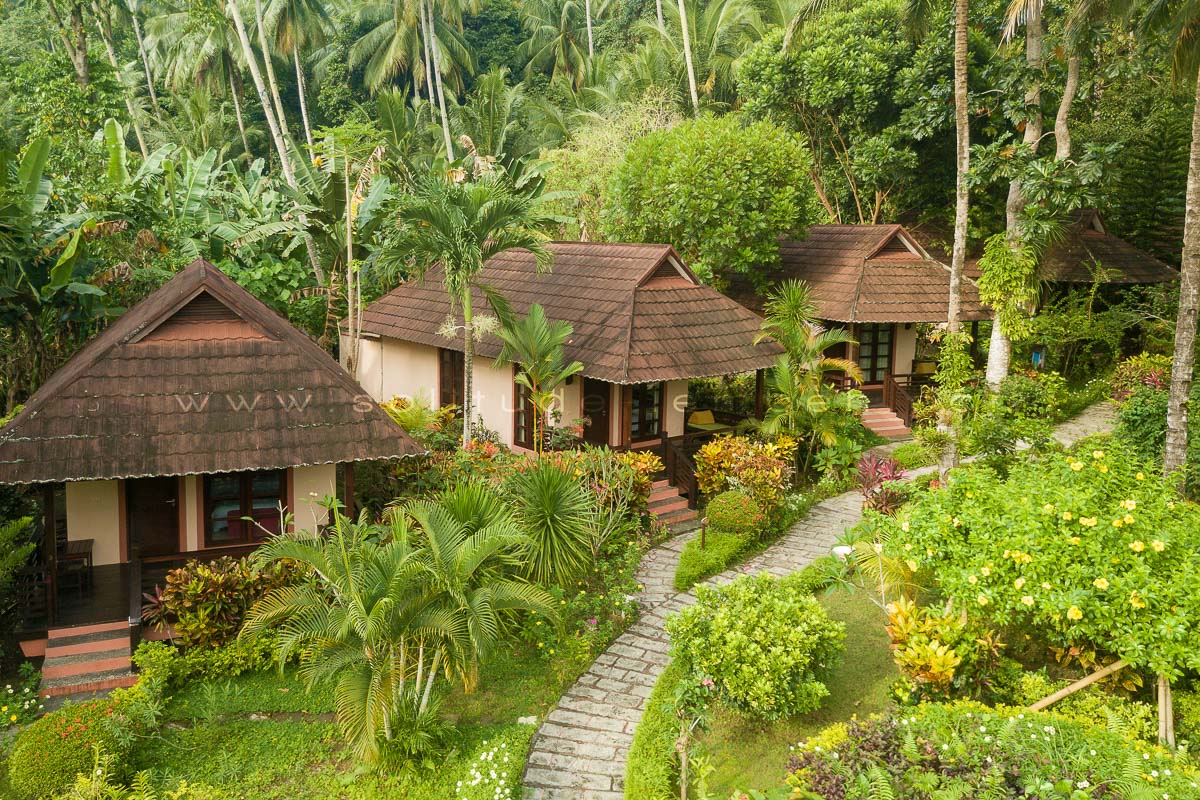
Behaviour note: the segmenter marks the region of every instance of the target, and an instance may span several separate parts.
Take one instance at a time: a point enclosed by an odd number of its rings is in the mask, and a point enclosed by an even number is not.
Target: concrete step
[[[678,510],[687,508],[687,499],[681,496],[676,495],[673,500],[649,505],[648,510],[661,518],[665,514],[671,513]]]
[[[687,508],[686,502],[683,507],[663,514],[656,515],[660,521],[674,529],[682,523],[698,520],[699,516],[698,512],[694,509]]]
[[[114,632],[123,632],[128,636],[129,626],[128,621],[117,621],[102,623],[56,628],[50,630],[47,635],[50,640]]]
[[[132,667],[127,645],[125,650],[99,654],[100,658],[89,655],[68,657],[49,660],[43,663],[42,676],[44,681],[72,677],[80,677],[89,678],[96,674],[110,672],[116,670],[128,670]]]
[[[105,639],[73,644],[62,645],[58,644],[48,645],[45,654],[45,660],[50,661],[88,659],[95,659],[106,653],[128,652],[130,647],[130,639],[126,636],[118,639]]]
[[[127,669],[122,670],[114,670],[89,676],[89,680],[81,682],[75,679],[62,679],[44,680],[39,694],[44,697],[62,697],[66,696],[102,692],[117,688],[126,688],[136,684],[138,677]]]

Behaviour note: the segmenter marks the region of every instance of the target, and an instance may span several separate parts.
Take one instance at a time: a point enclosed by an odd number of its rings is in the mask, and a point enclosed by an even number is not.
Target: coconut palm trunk
[[[148,158],[148,152],[139,116],[132,95],[132,89],[126,85],[115,51],[112,39],[111,20],[108,14],[93,1],[92,8],[97,28],[108,60],[118,81],[122,87],[125,105],[138,142],[139,150],[143,159]]]
[[[129,10],[131,18],[140,60],[142,64],[149,97],[157,118],[162,119],[162,110],[159,103],[141,27],[136,5],[131,4]]]
[[[247,136],[242,108],[239,96],[238,88],[235,82],[232,71],[229,76],[230,81],[230,96],[234,105],[235,115],[244,151],[248,159],[253,160],[253,155],[250,149]]]
[[[967,182],[970,164],[969,153],[969,137],[967,67],[968,35],[968,0],[955,0],[954,63],[953,93],[956,136],[956,173],[955,216],[949,291],[947,326],[951,335],[960,331],[961,283],[965,264],[969,205],[969,188]]]
[[[661,28],[665,28],[662,0],[656,0],[656,14],[658,26]]]
[[[1186,211],[1183,240],[1180,293],[1175,335],[1173,360],[1167,414],[1167,429],[1163,468],[1165,475],[1183,488],[1183,469],[1187,461],[1189,399],[1195,362],[1195,344],[1198,306],[1200,302],[1200,81],[1197,81],[1186,193]]]
[[[685,0],[677,0],[682,34],[682,40],[690,97],[694,114],[698,114],[699,110],[698,95],[691,45],[689,26]]]
[[[1031,77],[1024,100],[1026,114],[1022,142],[1036,154],[1038,143],[1042,135],[1041,88],[1039,73],[1043,61],[1042,0],[1034,0],[1026,4],[1025,35],[1027,69]],[[992,326],[985,377],[988,385],[995,389],[1008,374],[1011,361],[1011,340],[997,317]],[[1019,177],[1010,181],[1006,205],[1006,229],[1009,246],[1015,251],[1023,247],[1023,237],[1020,227],[1020,219],[1027,202]]]
[[[424,5],[429,33],[429,43],[432,53],[434,73],[434,78],[437,90],[437,97],[448,160],[454,160],[454,153],[443,84],[440,47],[435,35],[435,20],[432,0],[428,0]]]
[[[475,350],[475,334],[469,285],[464,291],[461,299],[464,321],[464,386],[463,409],[463,443],[464,447],[471,443],[473,433],[474,395],[473,379]]]
[[[591,0],[585,0],[585,10],[586,24],[588,43],[588,52],[589,58],[594,57],[594,48],[593,31],[591,5]]]
[[[308,112],[306,97],[306,83],[297,42],[293,41],[292,52],[297,82],[297,89],[305,138],[309,148],[313,149],[314,143]]]
[[[280,129],[285,142],[291,137],[275,74],[271,52],[266,36],[265,24],[261,0],[255,0],[255,15],[259,44],[263,57],[268,86]]]

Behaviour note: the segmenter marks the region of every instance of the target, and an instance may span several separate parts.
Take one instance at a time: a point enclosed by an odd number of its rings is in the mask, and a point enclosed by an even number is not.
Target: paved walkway
[[[532,743],[524,776],[525,800],[623,800],[626,757],[652,688],[669,660],[669,642],[664,629],[665,617],[696,601],[693,592],[677,593],[673,587],[674,572],[683,546],[694,532],[674,537],[645,555],[638,569],[638,581],[646,587],[640,598],[640,619],[617,638],[565,694],[540,727]],[[861,495],[855,490],[818,503],[779,540],[751,560],[703,582],[707,584],[723,584],[742,574],[765,570],[780,577],[800,569],[828,552],[844,531],[861,519]],[[1068,445],[1088,435],[1110,429],[1112,421],[1111,405],[1103,402],[1057,428],[1055,436]]]

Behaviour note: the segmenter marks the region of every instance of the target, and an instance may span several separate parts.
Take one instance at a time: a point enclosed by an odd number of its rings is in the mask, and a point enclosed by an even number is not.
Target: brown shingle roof
[[[1093,283],[1098,277],[1101,283],[1144,284],[1171,282],[1179,279],[1179,272],[1155,257],[1108,233],[1098,212],[1094,209],[1085,209],[1076,213],[1066,225],[1063,239],[1050,245],[1043,256],[1040,276],[1043,280],[1066,283]],[[1101,268],[1098,274],[1094,268],[1097,262]]]
[[[383,413],[360,386],[327,353],[210,264],[198,259],[149,297],[130,309],[50,377],[18,416],[0,431],[0,484],[173,475],[261,469],[388,458],[421,452],[421,448]]]
[[[517,313],[526,313],[534,302],[543,306],[549,318],[570,322],[574,333],[564,349],[567,359],[583,362],[585,376],[621,384],[704,377],[750,371],[771,366],[782,349],[772,341],[753,344],[762,320],[698,280],[668,245],[556,242],[548,245],[554,256],[552,270],[538,276],[533,255],[525,250],[506,251],[488,261],[480,281],[502,294]],[[461,349],[461,339],[448,339],[438,331],[451,313],[450,302],[443,288],[441,267],[433,267],[423,279],[402,285],[370,305],[363,314],[363,332],[437,347]],[[496,357],[500,348],[495,336],[486,336],[476,350],[481,356]],[[474,308],[484,308],[484,298],[476,293],[472,300]]]
[[[767,284],[773,284],[790,279],[799,279],[809,284],[819,309],[818,318],[831,321],[867,323],[916,322],[941,322],[946,320],[949,291],[949,268],[930,256],[900,225],[817,225],[811,227],[804,241],[781,241],[781,265],[767,273]],[[962,282],[961,318],[967,321],[989,319],[992,313],[979,300],[977,287],[968,279]],[[748,279],[742,277],[731,284],[728,294],[753,311],[761,311],[763,299]]]

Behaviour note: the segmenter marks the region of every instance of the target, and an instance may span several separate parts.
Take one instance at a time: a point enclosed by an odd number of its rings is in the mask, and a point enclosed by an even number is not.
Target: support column
[[[347,462],[343,464],[343,479],[345,496],[344,501],[346,516],[353,520],[356,516],[356,510],[354,480],[355,462]]]
[[[48,483],[43,485],[43,563],[46,574],[46,601],[49,626],[53,626],[57,621],[57,513],[55,501],[55,486]]]
[[[760,420],[764,419],[765,411],[765,369],[757,369],[755,375],[755,417]]]
[[[630,449],[632,442],[632,386],[627,384],[620,386],[620,396],[621,400],[620,405],[620,440],[621,446],[625,449]]]

